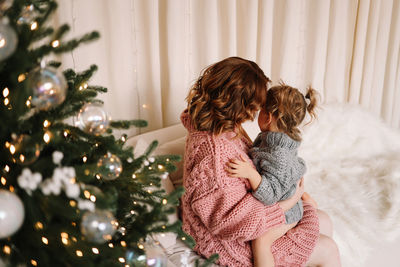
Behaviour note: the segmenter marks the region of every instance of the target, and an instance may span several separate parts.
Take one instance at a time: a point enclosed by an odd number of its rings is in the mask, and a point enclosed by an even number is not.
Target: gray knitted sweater
[[[261,132],[255,140],[249,154],[262,178],[260,184],[253,194],[256,198],[265,204],[270,205],[282,200],[284,200],[292,196],[296,190],[296,182],[306,173],[306,168],[304,160],[297,156],[297,152],[300,142],[294,140],[284,133],[278,132]],[[288,211],[285,214],[287,224],[299,221],[303,215],[303,205],[301,199],[297,204]]]

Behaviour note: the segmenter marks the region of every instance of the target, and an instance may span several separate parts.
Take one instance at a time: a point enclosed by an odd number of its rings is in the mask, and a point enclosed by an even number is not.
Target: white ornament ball
[[[17,36],[13,28],[9,25],[2,22],[0,22],[0,61],[5,59],[9,57],[9,56],[13,54],[17,46],[18,40]]]
[[[21,226],[24,220],[24,207],[22,202],[16,194],[11,192],[7,190],[0,189],[0,239],[9,237],[17,231]]]

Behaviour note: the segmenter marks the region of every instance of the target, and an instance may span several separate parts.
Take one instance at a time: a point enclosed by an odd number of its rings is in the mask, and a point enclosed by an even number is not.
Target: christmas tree
[[[65,41],[63,38],[70,28],[67,24],[54,29],[47,20],[57,7],[55,0],[0,0],[0,88],[2,95],[0,106],[1,123],[0,134],[0,259],[11,267],[20,264],[27,266],[140,266],[144,265],[165,266],[165,254],[151,237],[156,233],[173,232],[192,246],[194,241],[182,231],[180,221],[169,225],[167,215],[175,213],[183,188],[166,195],[159,182],[175,169],[174,162],[181,159],[175,155],[152,156],[152,152],[158,144],[155,140],[143,155],[133,155],[133,147],[125,147],[126,135],[117,138],[112,130],[146,126],[146,122],[141,120],[111,121],[102,107],[102,102],[96,98],[98,94],[106,92],[106,88],[90,85],[90,79],[96,70],[96,65],[80,72],[70,69],[62,70],[61,63],[50,59],[55,55],[71,51],[80,45],[94,40],[100,36],[97,32],[91,32],[79,38]]]

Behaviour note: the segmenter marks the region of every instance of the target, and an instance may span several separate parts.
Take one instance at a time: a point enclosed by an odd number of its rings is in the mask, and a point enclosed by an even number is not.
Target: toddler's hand
[[[318,205],[316,201],[306,192],[304,192],[302,196],[302,200],[306,202],[309,202],[313,207],[317,209],[318,207]]]
[[[255,171],[256,171],[252,165],[245,159],[241,156],[240,155],[240,159],[230,159],[228,163],[227,161],[226,167],[225,169],[228,174],[233,177],[237,177],[250,179],[252,176],[251,174]]]

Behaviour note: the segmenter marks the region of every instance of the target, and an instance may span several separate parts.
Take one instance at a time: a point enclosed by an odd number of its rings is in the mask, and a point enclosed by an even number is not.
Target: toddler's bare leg
[[[319,218],[320,233],[327,236],[332,237],[333,229],[333,225],[331,219],[327,213],[321,210],[317,209],[318,218]]]
[[[339,267],[341,266],[339,250],[335,242],[331,237],[321,234],[315,248],[308,262],[307,261],[307,266],[326,267]]]

